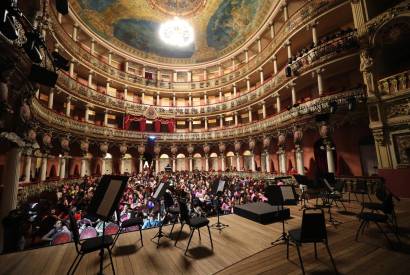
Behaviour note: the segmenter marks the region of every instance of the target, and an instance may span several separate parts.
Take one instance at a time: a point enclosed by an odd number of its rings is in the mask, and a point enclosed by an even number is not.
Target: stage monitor
[[[120,176],[104,175],[101,179],[98,185],[87,212],[103,220],[106,220],[111,218],[117,208],[121,198],[126,188],[129,177],[125,176]]]

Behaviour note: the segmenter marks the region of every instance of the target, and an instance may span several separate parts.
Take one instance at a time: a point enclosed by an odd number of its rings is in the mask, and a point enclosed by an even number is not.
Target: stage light
[[[68,60],[61,55],[57,52],[52,52],[53,60],[53,62],[56,67],[64,70],[67,71],[69,70],[69,60]]]
[[[7,38],[11,40],[14,40],[18,38],[18,31],[16,25],[16,20],[13,14],[17,6],[17,0],[6,0],[0,4],[0,17],[1,15],[0,22],[0,32]]]
[[[347,99],[348,105],[348,109],[349,111],[353,111],[355,107],[356,103],[356,99],[354,97],[350,97]]]
[[[26,34],[27,40],[27,41],[23,46],[23,47],[27,54],[34,63],[41,63],[43,59],[43,55],[40,51],[41,40],[40,36],[38,32],[33,31]]]
[[[148,139],[152,141],[155,141],[156,140],[156,136],[148,136]]]
[[[337,102],[335,101],[330,101],[329,103],[329,107],[330,113],[335,114],[337,110]]]

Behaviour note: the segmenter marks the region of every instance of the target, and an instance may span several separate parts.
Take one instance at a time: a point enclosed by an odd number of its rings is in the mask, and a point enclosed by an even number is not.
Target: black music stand
[[[212,192],[216,197],[216,201],[215,205],[217,214],[217,222],[211,225],[211,228],[214,228],[220,231],[218,232],[221,232],[224,228],[229,227],[229,225],[221,223],[220,220],[220,200],[223,194],[225,186],[225,181],[223,180],[219,180],[218,182],[214,182],[213,186],[212,187]]]
[[[104,239],[105,231],[105,222],[111,219],[118,205],[127,185],[129,177],[127,176],[122,176],[104,175],[101,179],[97,187],[94,195],[91,201],[88,209],[88,213],[95,216],[103,221],[103,230],[101,240],[102,244],[100,252],[100,269],[98,274],[101,275],[103,274]]]
[[[164,194],[169,187],[169,183],[167,182],[161,182],[155,191],[154,196],[153,194],[153,199],[157,201],[157,203],[160,203],[160,199]],[[157,233],[151,239],[152,242],[156,243],[158,248],[160,244],[160,240],[161,238],[166,236],[162,231],[163,224],[167,221],[167,213],[165,213],[164,217],[162,220]],[[156,242],[153,240],[157,238]]]

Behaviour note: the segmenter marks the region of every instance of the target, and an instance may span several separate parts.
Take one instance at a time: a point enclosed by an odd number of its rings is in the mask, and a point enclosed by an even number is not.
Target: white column
[[[177,72],[173,72],[173,82],[177,82]]]
[[[173,156],[172,161],[172,171],[175,172],[176,172],[176,156]]]
[[[3,188],[1,193],[1,197],[0,204],[1,202],[0,213],[0,220],[7,216],[11,210],[16,209],[17,205],[17,197],[19,184],[20,166],[20,161],[21,157],[22,149],[18,147],[12,147],[6,154],[6,159],[5,166],[3,172],[3,176],[2,180]],[[3,226],[0,226],[0,252],[4,251],[3,250],[4,239],[3,236]]]
[[[73,32],[72,37],[75,42],[77,42],[78,30],[78,25],[75,24],[73,27]]]
[[[188,124],[189,122],[189,132],[192,132],[192,119],[189,119]]]
[[[286,44],[288,59],[288,60],[292,58],[291,43],[290,41],[287,41]]]
[[[146,69],[144,65],[142,68],[142,77],[145,78],[145,75]]]
[[[279,163],[279,170],[281,174],[286,174],[286,155],[283,149],[281,149],[278,151]]]
[[[218,66],[218,76],[222,76],[223,74],[222,67],[220,63]]]
[[[141,100],[144,105],[145,99],[145,93],[146,92],[142,91],[141,96]]]
[[[109,52],[108,55],[108,64],[111,65],[112,65],[112,52]]]
[[[155,172],[158,173],[160,172],[159,161],[159,157],[157,154],[155,161]]]
[[[263,70],[261,67],[259,70],[260,78],[260,82],[262,86],[264,82],[264,77]]]
[[[108,123],[108,110],[105,110],[104,113],[104,117],[103,126],[106,127],[107,127]]]
[[[205,171],[209,171],[209,159],[207,154],[205,154]]]
[[[224,119],[223,115],[220,115],[220,128],[223,128],[224,124],[223,126],[223,117]]]
[[[129,69],[129,61],[125,61],[125,72],[128,73]]]
[[[252,110],[250,107],[248,112],[249,118],[249,122],[252,123]]]
[[[257,41],[258,47],[258,52],[259,54],[262,50],[261,40],[259,37]]]
[[[125,161],[124,157],[121,157],[120,162],[120,174],[122,174],[122,176],[125,172]]]
[[[189,106],[192,106],[192,96],[193,95],[189,94],[188,103],[189,101]]]
[[[233,85],[233,96],[236,97],[237,95],[237,87],[235,82]]]
[[[316,23],[313,23],[312,26],[312,39],[315,46],[318,45],[318,39],[317,34]]]
[[[232,60],[232,70],[233,72],[236,68],[236,63],[235,58],[230,59]]]
[[[102,158],[101,159],[101,173],[102,175],[106,174],[106,161],[104,157]]]
[[[274,28],[274,23],[273,21],[270,25],[270,33],[271,39],[274,39],[275,35]]]
[[[92,85],[93,78],[92,73],[94,72],[90,71],[88,75],[88,87],[90,87],[91,89]]]
[[[255,159],[254,154],[252,151],[251,160],[251,168],[252,172],[255,172],[256,170],[255,163]]]
[[[281,103],[279,94],[276,98],[276,107],[277,113],[280,113],[281,111]]]
[[[44,155],[41,159],[41,168],[40,179],[41,181],[45,181],[46,180],[47,170],[47,157],[45,156]]]
[[[288,11],[287,4],[285,4],[284,6],[283,4],[284,18],[285,22],[289,20]]]
[[[293,105],[296,104],[297,101],[296,96],[296,92],[295,85],[292,85],[291,90],[292,99],[292,103]]]
[[[53,88],[51,89],[50,90],[48,101],[48,107],[49,109],[53,109],[54,94],[54,90]]]
[[[237,171],[241,171],[240,162],[240,156],[238,151],[236,154],[236,169]]]
[[[74,69],[75,65],[74,61],[71,61],[69,65],[69,75],[72,79],[74,76]]]
[[[265,154],[265,160],[266,172],[269,173],[271,172],[270,165],[270,158],[269,153],[266,149]]]
[[[173,96],[173,105],[171,105],[175,107],[176,105],[176,97],[174,93]]]
[[[262,111],[263,119],[266,119],[266,105],[264,101],[262,103]]]
[[[223,102],[222,91],[220,88],[219,93],[219,102]]]
[[[205,68],[203,72],[203,78],[205,82],[207,79],[207,71]]]
[[[225,158],[222,152],[221,155],[221,171],[224,172],[225,170]]]
[[[296,163],[297,173],[301,175],[304,175],[304,170],[303,155],[303,151],[300,145],[297,145],[295,149],[295,155]]]
[[[64,179],[65,178],[66,170],[66,159],[63,155],[60,159],[60,171],[59,173],[60,179]]]
[[[84,157],[82,157],[81,162],[80,172],[80,176],[83,177],[86,175],[86,158]]]
[[[62,14],[60,13],[58,13],[57,17],[59,18],[57,18],[59,23],[61,24],[62,22]]]
[[[319,97],[320,96],[323,94],[323,83],[322,74],[320,70],[318,70],[317,73],[318,90]]]
[[[246,80],[247,88],[248,93],[249,92],[251,88],[249,76],[248,78],[247,76]]]
[[[206,116],[204,119],[204,125],[205,131],[208,131],[208,119]]]
[[[161,93],[157,92],[156,99],[156,105],[159,106],[160,104],[160,94]]]
[[[85,122],[89,122],[89,106],[87,103],[85,113]]]
[[[278,71],[277,58],[276,56],[273,57],[274,71],[274,75],[277,75]]]
[[[248,63],[249,61],[249,54],[247,48],[245,51],[245,63]]]
[[[142,172],[143,170],[143,156],[140,156],[139,159],[139,171]]]
[[[204,104],[207,105],[208,104],[208,100],[207,95],[208,94],[204,93]]]
[[[189,171],[192,172],[193,170],[193,159],[191,154],[189,157]]]
[[[90,51],[91,55],[94,55],[95,51],[95,41],[93,37],[91,41]]]
[[[24,182],[28,183],[30,182],[31,174],[31,167],[32,159],[30,155],[27,155],[25,158],[25,178]]]
[[[335,167],[333,151],[332,146],[329,141],[328,145],[327,143],[326,146],[326,154],[327,160],[328,172],[331,173],[335,173]]]
[[[108,93],[108,91],[110,88],[110,81],[111,80],[107,79],[106,86],[106,93]]]
[[[238,126],[238,112],[235,112],[234,116],[235,120],[235,126]]]

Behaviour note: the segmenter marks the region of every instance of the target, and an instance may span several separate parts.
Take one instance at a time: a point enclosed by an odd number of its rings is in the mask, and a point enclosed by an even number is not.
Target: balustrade
[[[410,89],[410,70],[408,70],[397,74],[384,78],[378,81],[378,83],[379,91],[386,94],[391,95],[392,95],[406,91]]]

